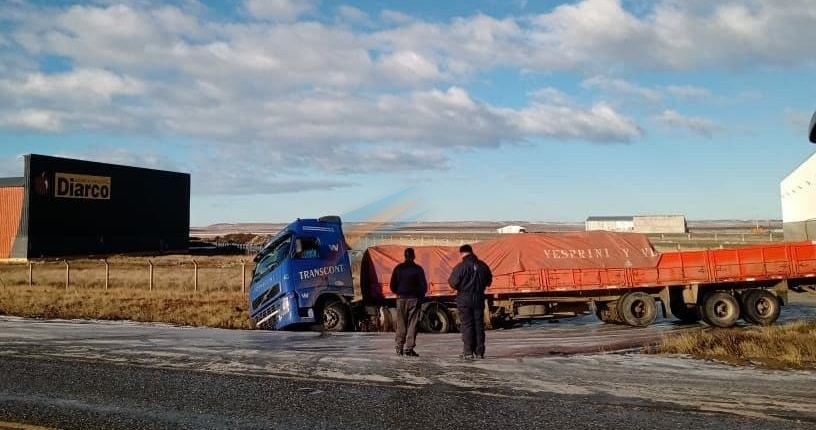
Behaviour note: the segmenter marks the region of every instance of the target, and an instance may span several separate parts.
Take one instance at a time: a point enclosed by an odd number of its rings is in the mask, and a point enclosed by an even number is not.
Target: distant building
[[[815,153],[780,182],[780,188],[783,224],[784,237],[787,241],[810,240],[816,239],[816,154]]]
[[[190,203],[190,175],[188,174],[37,155],[25,155],[24,177],[14,178],[0,178],[0,259],[24,259],[94,254],[98,255],[139,252],[183,251],[188,249]]]
[[[503,234],[507,234],[526,233],[526,228],[516,225],[510,225],[496,229],[497,233]]]
[[[591,216],[586,219],[585,226],[586,231],[600,230],[618,232],[632,232],[634,229],[634,221],[632,216]]]
[[[686,219],[684,215],[646,215],[633,217],[634,232],[646,234],[663,233],[687,233],[688,231]]]
[[[688,231],[685,216],[681,215],[641,215],[637,216],[594,216],[588,217],[585,223],[585,231],[600,230],[618,232],[632,232],[648,234],[663,233],[685,233]]]

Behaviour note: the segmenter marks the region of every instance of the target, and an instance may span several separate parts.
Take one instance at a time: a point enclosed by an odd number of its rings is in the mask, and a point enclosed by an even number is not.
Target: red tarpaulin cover
[[[494,285],[512,287],[519,283],[511,275],[521,273],[537,273],[544,269],[591,269],[641,267],[648,268],[657,266],[659,256],[645,235],[632,233],[617,233],[602,231],[548,234],[515,234],[491,240],[471,244],[476,255],[490,266],[494,276]],[[361,271],[361,284],[364,295],[374,298],[391,296],[388,286],[393,268],[404,259],[403,254],[406,245],[383,245],[369,248],[364,254]],[[429,284],[429,293],[437,295],[454,293],[447,285],[447,280],[453,268],[461,259],[457,246],[419,246],[414,248],[416,252],[416,262],[424,268]]]

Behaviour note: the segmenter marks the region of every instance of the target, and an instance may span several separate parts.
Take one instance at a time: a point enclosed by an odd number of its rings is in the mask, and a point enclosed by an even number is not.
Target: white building
[[[634,232],[647,234],[664,233],[685,233],[688,231],[685,216],[681,215],[640,215],[638,216],[592,216],[587,219],[585,225],[585,231],[597,230],[601,230],[617,232]]]
[[[785,240],[811,240],[816,239],[816,154],[814,154],[780,182],[780,188],[783,224]]]
[[[600,230],[619,232],[632,232],[634,229],[634,221],[632,216],[591,216],[586,219],[585,226],[585,231]]]
[[[516,225],[510,225],[496,229],[497,233],[504,234],[527,233],[526,228]]]
[[[665,233],[687,233],[688,229],[686,219],[684,215],[644,215],[633,217],[634,232],[646,234]]]

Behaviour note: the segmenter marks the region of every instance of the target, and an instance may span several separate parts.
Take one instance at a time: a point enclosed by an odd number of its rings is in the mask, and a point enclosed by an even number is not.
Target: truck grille
[[[256,324],[268,316],[278,311],[278,307],[279,306],[275,305],[270,306],[262,312],[253,317],[253,320]],[[274,328],[276,322],[279,316],[276,316],[271,318],[264,322],[262,326],[258,326],[257,328]]]
[[[276,284],[267,291],[267,292],[257,297],[252,303],[252,308],[256,309],[258,308],[270,299],[271,299],[278,295],[280,292],[281,287],[280,284]]]

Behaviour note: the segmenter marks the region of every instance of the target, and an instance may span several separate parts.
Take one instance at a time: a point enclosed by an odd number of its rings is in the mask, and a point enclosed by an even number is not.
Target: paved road
[[[624,353],[597,353],[624,349],[633,341],[656,339],[669,330],[687,329],[664,323],[642,330],[588,322],[489,332],[487,359],[467,362],[453,358],[461,347],[457,334],[420,336],[419,359],[398,358],[391,353],[391,334],[361,333],[326,334],[235,331],[107,322],[39,321],[0,316],[0,430],[20,423],[58,428],[186,428],[375,429],[398,428],[508,428],[749,429],[816,429],[816,371],[768,371],[669,357]],[[811,315],[811,308],[786,309],[787,315]]]

